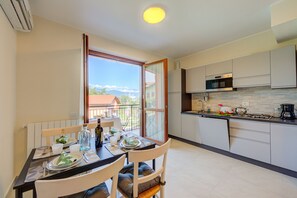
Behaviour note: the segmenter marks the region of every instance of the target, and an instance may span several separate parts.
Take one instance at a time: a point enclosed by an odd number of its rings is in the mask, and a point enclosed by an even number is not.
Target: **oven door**
[[[233,81],[232,76],[230,77],[221,78],[221,76],[216,76],[214,77],[208,77],[206,80],[206,91],[232,91],[233,89]]]

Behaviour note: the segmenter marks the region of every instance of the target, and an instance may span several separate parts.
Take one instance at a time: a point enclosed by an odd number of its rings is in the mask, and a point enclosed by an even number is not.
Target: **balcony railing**
[[[90,106],[89,109],[89,118],[91,119],[99,116],[108,117],[114,116],[119,117],[124,130],[129,131],[133,130],[138,129],[140,128],[141,114],[140,105],[138,104],[132,104],[130,105],[124,105],[104,106],[100,105],[96,106]]]

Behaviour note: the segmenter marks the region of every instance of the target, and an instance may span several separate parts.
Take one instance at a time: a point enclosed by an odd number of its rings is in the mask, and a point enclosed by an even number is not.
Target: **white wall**
[[[1,8],[0,11],[0,75],[0,93],[1,91],[0,99],[0,155],[3,160],[1,161],[0,176],[0,197],[5,197],[13,180],[13,168],[14,164],[13,160],[14,148],[14,129],[15,125],[16,103],[16,34],[9,23],[4,14]]]
[[[292,40],[278,44],[275,39],[274,33],[270,30],[268,30],[263,32],[259,33],[234,41],[199,52],[177,59],[177,61],[180,61],[181,68],[190,68],[198,66],[202,66],[235,58],[249,55],[265,51],[269,51],[269,50],[292,44],[297,45],[297,39]]]
[[[18,33],[17,38],[17,118],[16,132],[15,155],[15,172],[18,174],[26,159],[26,131],[23,126],[31,122],[65,119],[73,118],[79,116],[81,65],[81,53],[82,31],[73,28],[49,21],[39,17],[34,17],[34,30],[30,33]],[[89,38],[90,48],[141,61],[153,61],[164,57],[162,57],[151,54],[93,35],[89,34]]]

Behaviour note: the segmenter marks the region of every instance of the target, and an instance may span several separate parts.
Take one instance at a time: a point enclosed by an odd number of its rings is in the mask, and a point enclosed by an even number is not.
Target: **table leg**
[[[37,198],[37,195],[35,187],[33,190],[33,198]]]
[[[129,163],[128,158],[128,154],[127,152],[126,157],[127,162],[126,162],[128,166]]]
[[[153,169],[154,171],[156,167],[155,166],[155,159],[153,159],[152,162]],[[155,194],[153,197],[154,198],[156,198]]]
[[[15,189],[15,198],[23,198],[23,193],[21,189]]]

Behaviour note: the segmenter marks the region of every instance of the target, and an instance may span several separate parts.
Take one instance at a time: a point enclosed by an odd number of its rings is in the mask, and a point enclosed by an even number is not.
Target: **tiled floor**
[[[167,198],[297,198],[297,179],[247,163],[219,154],[203,149],[175,140],[173,140],[168,155],[168,163],[167,161],[165,196]],[[27,194],[26,198],[32,197],[31,193],[25,193]],[[160,162],[160,160],[157,160],[157,167]]]
[[[171,148],[168,155],[167,172],[166,174],[167,180],[165,197],[170,198],[297,198],[297,179],[247,163],[200,148],[175,140],[173,140]]]

